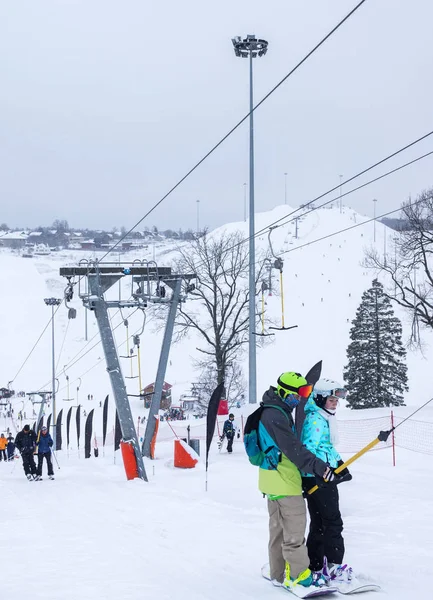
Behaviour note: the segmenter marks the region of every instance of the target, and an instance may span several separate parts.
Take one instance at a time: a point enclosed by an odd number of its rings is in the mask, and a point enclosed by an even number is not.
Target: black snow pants
[[[306,494],[307,502],[310,518],[310,526],[307,541],[307,546],[310,563],[310,569],[314,571],[322,570],[323,565],[323,560],[326,555],[329,563],[342,564],[345,550],[344,544],[344,540],[342,536],[343,524],[339,507],[339,494],[336,484],[331,483],[319,489],[311,495]],[[311,477],[303,477],[303,488],[305,492],[315,485],[315,480]]]
[[[48,472],[48,476],[54,475],[53,467],[51,457],[51,452],[41,452],[43,453],[38,453],[38,458],[37,475],[42,476],[43,461],[44,457],[45,457],[47,464]]]
[[[22,454],[23,468],[26,475],[31,474],[33,475],[37,473],[36,465],[34,459],[33,451],[29,451],[27,452],[23,451]]]
[[[227,449],[228,453],[232,453],[233,447],[234,435],[230,437],[228,435],[227,438]]]
[[[0,462],[3,458],[4,461],[7,461],[6,451],[7,450],[4,449],[0,450]]]

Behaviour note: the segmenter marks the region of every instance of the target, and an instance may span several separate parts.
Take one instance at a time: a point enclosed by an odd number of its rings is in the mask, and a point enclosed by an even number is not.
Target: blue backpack
[[[276,446],[274,441],[260,421],[263,411],[267,408],[274,408],[283,413],[289,422],[289,418],[285,411],[281,407],[274,405],[261,405],[259,408],[249,415],[246,421],[244,432],[244,445],[250,464],[266,470],[276,470],[281,459],[281,450]],[[265,442],[263,449],[260,443],[260,438]],[[260,436],[259,438],[259,427],[260,429]]]

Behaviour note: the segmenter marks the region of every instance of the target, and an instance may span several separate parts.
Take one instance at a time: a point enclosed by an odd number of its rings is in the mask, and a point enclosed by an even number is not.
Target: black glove
[[[328,465],[327,472],[322,476],[315,474],[315,481],[319,488],[325,487],[330,484],[335,484],[339,483],[338,479],[340,479],[339,475],[335,473],[335,469]]]
[[[339,472],[336,477],[335,482],[336,484],[340,484],[340,483],[352,480],[352,476],[347,467],[346,468]],[[342,460],[338,460],[338,467],[339,467],[343,464],[344,464]]]
[[[387,441],[390,434],[391,434],[392,430],[388,430],[390,431],[380,431],[378,436],[377,437],[381,442],[385,442]]]
[[[347,481],[352,479],[352,476],[349,471],[347,467],[346,468],[340,471],[339,470],[338,477],[340,478],[345,480],[343,481]],[[344,464],[344,461],[340,460],[338,462],[338,467],[339,467]]]
[[[240,437],[240,433],[238,430],[237,436],[238,440]]]

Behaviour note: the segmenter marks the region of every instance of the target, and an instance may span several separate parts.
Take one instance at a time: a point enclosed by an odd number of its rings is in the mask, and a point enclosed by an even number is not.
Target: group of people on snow
[[[349,586],[354,579],[352,568],[344,563],[345,546],[342,534],[343,524],[339,506],[338,484],[353,479],[347,468],[337,473],[335,471],[343,462],[335,446],[338,440],[338,429],[336,415],[339,400],[346,397],[346,389],[338,383],[328,379],[320,379],[313,387],[301,374],[294,372],[285,372],[279,377],[276,386],[272,386],[264,393],[256,421],[256,436],[258,446],[264,458],[262,463],[252,462],[259,467],[259,489],[266,498],[269,517],[269,564],[262,569],[262,575],[276,586],[282,586],[291,591],[301,590],[299,595],[320,593],[320,588]],[[221,451],[224,437],[227,441],[227,452],[232,453],[234,438],[241,433],[234,423],[234,415],[230,414],[224,426],[218,445]],[[306,504],[310,518],[309,532],[305,541],[307,521]],[[292,415],[296,408],[296,419]]]
[[[53,441],[46,426],[42,426],[37,435],[27,423],[17,435],[15,439],[15,446],[21,454],[24,472],[29,481],[42,479],[42,472],[44,459],[46,460],[49,479],[54,479],[54,474],[51,456],[52,452]],[[37,467],[35,461],[35,454],[38,458],[38,462]]]
[[[263,395],[262,410],[257,431],[259,445],[268,457],[276,457],[275,464],[266,463],[259,467],[259,489],[267,499],[269,518],[269,567],[264,567],[262,574],[274,584],[292,590],[308,588],[312,595],[317,588],[349,585],[353,578],[353,571],[344,561],[343,523],[339,507],[339,493],[336,484],[353,479],[347,468],[336,474],[336,470],[343,462],[335,447],[337,440],[336,412],[339,400],[346,396],[346,390],[335,381],[321,379],[313,387],[300,373],[286,372],[279,377],[276,386],[271,386]],[[305,543],[306,519],[306,505],[306,498],[310,519],[309,533]],[[292,412],[297,408],[296,425]]]
[[[15,450],[14,437],[10,434],[8,429],[8,436],[6,438],[4,433],[0,434],[0,461],[5,460],[3,461],[8,461],[12,460],[14,455]]]

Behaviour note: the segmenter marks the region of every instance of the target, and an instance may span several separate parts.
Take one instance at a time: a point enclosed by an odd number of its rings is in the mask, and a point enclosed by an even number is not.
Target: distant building
[[[23,231],[19,232],[8,232],[2,235],[0,233],[0,246],[15,249],[23,248],[26,244],[28,238],[28,234]]]
[[[171,393],[172,385],[164,381],[161,399],[161,410],[168,410],[171,406],[172,401],[172,397]],[[142,391],[142,395],[144,396],[144,407],[149,409],[154,389],[155,383],[147,385]]]

